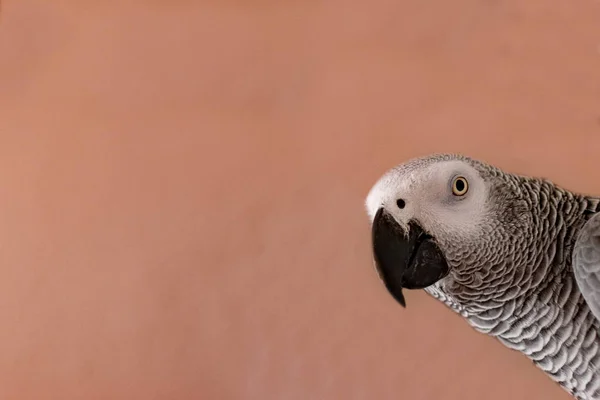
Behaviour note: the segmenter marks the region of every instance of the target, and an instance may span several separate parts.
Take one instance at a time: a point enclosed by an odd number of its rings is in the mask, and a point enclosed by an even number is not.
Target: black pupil
[[[460,179],[456,181],[455,186],[458,192],[462,192],[465,188],[465,184],[463,180],[461,179]]]
[[[397,206],[401,209],[403,209],[405,206],[405,201],[402,199],[398,199],[397,202]]]

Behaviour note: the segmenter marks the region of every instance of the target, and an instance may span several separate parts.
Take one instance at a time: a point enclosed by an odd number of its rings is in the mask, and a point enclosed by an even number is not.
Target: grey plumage
[[[418,221],[437,241],[450,267],[448,275],[424,290],[464,317],[476,330],[495,337],[508,347],[521,352],[576,398],[581,400],[600,399],[600,298],[600,199],[566,190],[545,179],[522,176],[506,172],[480,161],[458,155],[435,155],[412,160],[389,171],[374,186],[367,199],[367,209],[372,219],[377,208],[387,208],[406,230],[408,219]],[[470,174],[474,186],[471,203],[460,203],[442,193],[446,180],[458,173]],[[391,211],[398,196],[406,198],[407,209]],[[443,222],[442,210],[448,208],[448,220]],[[427,195],[432,189],[436,195]]]

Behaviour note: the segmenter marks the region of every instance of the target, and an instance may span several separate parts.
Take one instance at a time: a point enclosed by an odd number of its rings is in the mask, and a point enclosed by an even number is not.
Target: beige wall
[[[421,292],[407,293],[408,309],[402,310],[389,296],[373,271],[363,199],[372,184],[386,168],[412,157],[438,151],[460,151],[515,171],[546,176],[572,189],[600,193],[600,3],[592,0],[564,1],[277,1],[151,2],[17,1],[3,4],[0,39],[0,399],[7,399],[474,399],[565,399],[569,397],[523,357],[471,329],[457,316]]]

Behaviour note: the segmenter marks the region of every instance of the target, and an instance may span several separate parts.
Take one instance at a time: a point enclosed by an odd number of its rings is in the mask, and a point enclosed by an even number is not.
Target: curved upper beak
[[[380,208],[375,215],[372,226],[372,242],[374,258],[377,271],[389,292],[402,306],[407,307],[402,289],[420,289],[430,286],[445,277],[449,271],[448,264],[444,255],[432,236],[424,232],[421,226],[414,221],[409,222],[408,230],[403,229],[384,208]]]

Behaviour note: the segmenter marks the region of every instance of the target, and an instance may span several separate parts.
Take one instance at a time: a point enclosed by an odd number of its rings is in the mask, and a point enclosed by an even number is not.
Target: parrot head
[[[402,306],[406,306],[402,289],[423,289],[434,286],[454,297],[469,296],[469,291],[481,293],[495,278],[494,274],[507,265],[517,265],[522,252],[515,251],[526,245],[527,230],[532,226],[530,208],[520,189],[524,178],[505,173],[487,164],[459,155],[442,154],[413,159],[386,172],[372,187],[366,199],[366,210],[371,222],[373,255],[377,272],[389,292]]]

